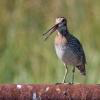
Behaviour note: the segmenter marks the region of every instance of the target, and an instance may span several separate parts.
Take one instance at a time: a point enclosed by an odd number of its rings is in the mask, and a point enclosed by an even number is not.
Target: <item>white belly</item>
[[[79,63],[79,59],[78,61],[77,57],[71,49],[67,46],[55,45],[56,53],[59,59],[61,59],[65,64],[78,65]]]

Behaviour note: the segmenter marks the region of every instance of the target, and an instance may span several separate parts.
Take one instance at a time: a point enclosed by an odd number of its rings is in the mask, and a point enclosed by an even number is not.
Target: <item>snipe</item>
[[[47,32],[43,34],[43,35],[47,36],[44,38],[47,39],[53,32],[57,31],[57,33],[55,39],[55,47],[56,53],[59,59],[62,60],[63,64],[64,63],[66,69],[63,81],[63,83],[65,83],[66,75],[67,77],[67,72],[68,70],[67,65],[73,65],[73,69],[72,73],[73,71],[72,79],[72,83],[74,83],[74,76],[75,68],[78,68],[79,69],[81,74],[84,75],[86,75],[85,64],[86,64],[86,60],[84,51],[82,46],[79,40],[75,37],[68,31],[67,24],[67,20],[63,17],[58,17],[57,19],[56,17],[56,22],[54,26],[47,31]]]

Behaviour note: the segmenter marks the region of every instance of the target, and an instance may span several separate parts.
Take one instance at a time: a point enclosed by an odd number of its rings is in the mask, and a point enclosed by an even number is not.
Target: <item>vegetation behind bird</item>
[[[100,59],[100,44],[99,46],[100,41],[99,36],[100,38],[100,30],[99,26],[100,20],[100,12],[99,14],[100,5],[99,7],[100,1],[96,0],[95,1],[87,0],[82,1],[76,0],[66,0],[68,1],[61,0],[63,1],[57,0],[45,1],[45,2],[40,0],[36,1],[32,0],[9,0],[9,2],[5,0],[0,0],[0,83],[30,83],[34,82],[37,83],[53,82],[57,82],[61,81],[63,76],[64,72],[63,64],[60,63],[57,58],[54,49],[53,44],[54,36],[50,37],[52,38],[48,40],[48,43],[43,43],[45,42],[41,39],[42,33],[44,33],[47,28],[54,23],[56,17],[59,16],[65,16],[68,20],[68,27],[71,33],[75,35],[81,42],[82,43],[85,50],[87,59],[87,63],[86,67],[87,73],[86,79],[85,79],[78,77],[79,73],[75,74],[77,83],[78,82],[93,83],[99,83],[100,79],[97,77],[99,73]]]

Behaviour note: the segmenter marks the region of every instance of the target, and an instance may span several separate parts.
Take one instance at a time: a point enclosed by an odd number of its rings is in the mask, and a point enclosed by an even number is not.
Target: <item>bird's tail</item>
[[[81,74],[85,76],[86,74],[86,72],[85,65],[78,65],[80,66],[76,66],[80,71]]]

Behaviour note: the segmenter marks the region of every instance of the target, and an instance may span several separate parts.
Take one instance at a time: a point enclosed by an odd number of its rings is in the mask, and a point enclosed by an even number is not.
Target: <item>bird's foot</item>
[[[62,83],[55,83],[55,85],[60,85],[64,83]]]
[[[68,82],[63,82],[59,83],[55,83],[55,85],[59,85],[64,84],[73,85],[75,83],[70,82],[66,83]]]
[[[73,82],[69,82],[69,85],[73,85],[74,83]]]

